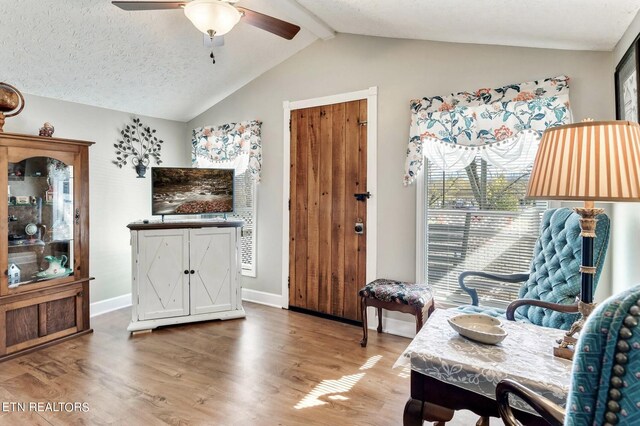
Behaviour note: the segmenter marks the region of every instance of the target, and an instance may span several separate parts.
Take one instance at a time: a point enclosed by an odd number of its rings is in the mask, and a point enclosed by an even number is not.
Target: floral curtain
[[[411,101],[411,123],[404,178],[405,185],[412,183],[422,168],[426,157],[435,168],[451,171],[464,169],[479,155],[490,164],[506,170],[518,160],[534,159],[541,133],[548,128],[572,122],[569,98],[569,77],[560,76],[539,81],[508,85],[495,89],[482,88],[474,92],[462,92],[445,96],[428,97]]]
[[[192,139],[192,166],[197,167],[226,166],[236,169],[236,174],[241,174],[248,170],[255,181],[259,182],[260,178],[262,158],[261,147],[261,122],[255,120],[216,126],[207,126],[193,130]]]

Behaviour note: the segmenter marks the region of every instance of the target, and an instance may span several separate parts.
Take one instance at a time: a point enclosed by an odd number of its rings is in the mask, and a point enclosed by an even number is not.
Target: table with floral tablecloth
[[[562,337],[564,331],[518,322],[502,320],[502,327],[509,333],[502,342],[496,345],[483,344],[465,338],[452,329],[446,319],[461,314],[457,311],[437,309],[397,361],[393,368],[410,364],[413,371],[438,380],[490,398],[495,400],[495,387],[500,380],[507,378],[517,381],[556,403],[564,406],[569,388],[571,373],[571,361],[552,356],[556,340]],[[531,409],[518,400],[514,402],[516,408],[531,412]]]

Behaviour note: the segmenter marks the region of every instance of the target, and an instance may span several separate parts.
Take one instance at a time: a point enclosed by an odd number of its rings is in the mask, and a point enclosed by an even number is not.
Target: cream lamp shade
[[[544,133],[538,149],[528,186],[527,198],[538,199],[586,201],[640,201],[640,125],[634,122],[622,121],[588,121],[546,129]]]
[[[218,0],[194,0],[184,5],[184,12],[186,16],[198,30],[206,34],[212,31],[217,35],[223,35],[229,32],[239,21],[241,17],[241,13],[236,8],[225,2]]]

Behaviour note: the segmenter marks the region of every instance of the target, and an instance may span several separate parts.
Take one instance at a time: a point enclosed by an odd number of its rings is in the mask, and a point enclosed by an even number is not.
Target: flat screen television
[[[182,215],[228,213],[233,212],[234,198],[234,169],[197,168],[155,167],[152,170],[152,215]]]

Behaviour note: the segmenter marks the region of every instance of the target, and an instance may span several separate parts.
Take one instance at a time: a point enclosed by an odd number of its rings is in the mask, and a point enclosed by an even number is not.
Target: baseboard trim
[[[415,337],[415,321],[407,321],[391,318],[387,318],[383,312],[383,332],[389,334],[395,335],[412,339]],[[378,321],[376,308],[368,307],[368,327],[371,331],[377,329]]]
[[[282,296],[278,294],[274,294],[245,288],[242,288],[242,300],[245,301],[259,304],[277,308],[282,308],[281,302],[282,300]]]
[[[404,321],[390,318],[383,318],[383,332],[400,336],[412,339],[415,337],[415,322]]]
[[[123,295],[112,298],[99,301],[90,304],[90,317],[94,317],[110,312],[131,306],[131,292]]]
[[[120,296],[96,302],[90,304],[90,316],[93,317],[131,306],[131,292]],[[264,305],[278,308],[282,308],[281,303],[282,296],[274,294],[250,289],[242,288],[242,299],[245,301]]]
[[[96,302],[90,304],[90,316],[95,317],[110,312],[131,306],[131,292],[120,296]],[[415,338],[415,322],[388,318],[383,313],[383,332],[408,338]],[[282,308],[281,301],[283,296],[279,295],[245,288],[242,288],[242,300],[276,308]],[[368,316],[369,320],[368,323],[369,329],[377,329],[377,313],[375,308],[369,308]]]

